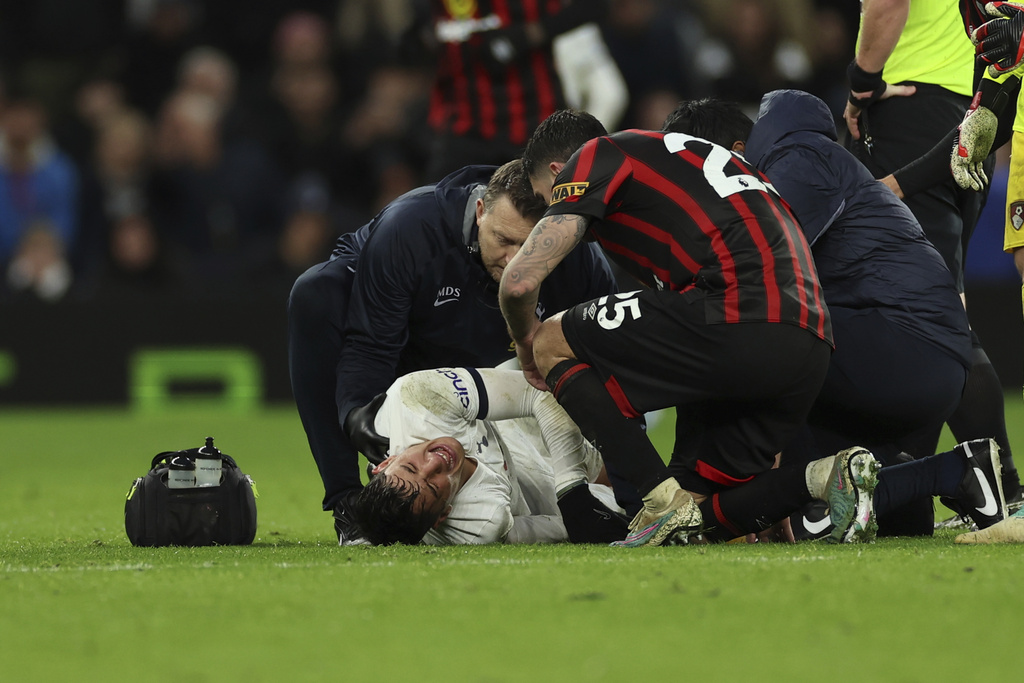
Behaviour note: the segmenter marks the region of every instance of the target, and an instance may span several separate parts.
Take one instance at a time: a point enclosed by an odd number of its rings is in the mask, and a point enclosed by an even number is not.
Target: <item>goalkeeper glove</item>
[[[975,96],[958,129],[957,138],[952,150],[950,165],[953,177],[961,188],[981,191],[989,182],[982,166],[990,151],[998,128],[998,119],[991,109],[980,105],[981,94],[979,91]]]
[[[976,59],[987,66],[988,75],[994,78],[1018,68],[1024,58],[1024,5],[1008,2],[988,2],[985,7],[988,14],[996,18],[983,24],[971,32],[970,37],[976,48]]]

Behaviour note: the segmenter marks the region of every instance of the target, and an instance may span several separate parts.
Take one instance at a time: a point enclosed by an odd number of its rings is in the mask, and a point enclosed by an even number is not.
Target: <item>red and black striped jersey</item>
[[[831,329],[826,306],[808,244],[792,212],[763,175],[739,156],[709,142],[683,134],[630,130],[591,140],[577,151],[557,177],[547,215],[574,214],[592,217],[590,232],[612,259],[647,286],[678,291],[699,288],[707,292],[707,319],[709,323],[780,322],[797,324],[831,343]]]
[[[493,140],[503,140],[515,145],[524,145],[535,127],[555,110],[565,106],[563,94],[556,70],[550,42],[539,48],[526,49],[512,40],[526,23],[538,22],[562,11],[562,0],[433,0],[435,34],[439,44],[439,61],[430,101],[429,121],[432,128],[439,133]]]

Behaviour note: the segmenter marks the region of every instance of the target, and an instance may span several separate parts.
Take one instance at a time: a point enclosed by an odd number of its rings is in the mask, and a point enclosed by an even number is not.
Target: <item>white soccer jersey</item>
[[[550,394],[533,389],[518,370],[443,368],[412,373],[400,378],[391,386],[374,422],[377,433],[389,438],[390,453],[395,454],[415,444],[444,436],[455,438],[479,465],[450,502],[452,509],[445,521],[425,536],[425,544],[534,543],[563,541],[568,539],[558,511],[555,493],[559,481],[582,468],[590,481],[594,479],[602,466],[598,455]]]

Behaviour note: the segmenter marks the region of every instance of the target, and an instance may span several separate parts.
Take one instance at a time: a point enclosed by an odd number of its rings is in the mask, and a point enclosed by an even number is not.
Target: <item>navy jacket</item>
[[[339,240],[334,257],[348,259],[355,275],[350,299],[345,340],[338,369],[338,409],[342,421],[352,408],[366,404],[377,394],[387,389],[396,377],[415,370],[447,366],[491,367],[516,356],[497,299],[498,285],[485,270],[478,254],[475,200],[482,195],[495,166],[471,166],[452,173],[437,184],[413,190],[392,202],[367,225]],[[578,303],[616,292],[615,281],[606,259],[594,244],[581,244],[548,277],[540,294],[538,311],[543,319]]]
[[[970,337],[967,319],[953,279],[936,249],[931,245],[911,211],[870,173],[854,156],[838,144],[833,117],[823,101],[807,93],[790,89],[770,92],[762,99],[759,115],[746,144],[745,158],[768,176],[772,184],[793,209],[812,248],[813,256],[828,308],[876,309],[897,326],[941,348],[969,368]]]

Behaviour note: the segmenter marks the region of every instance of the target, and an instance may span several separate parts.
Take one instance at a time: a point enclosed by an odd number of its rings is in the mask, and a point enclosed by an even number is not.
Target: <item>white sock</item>
[[[830,476],[837,456],[833,455],[810,462],[806,467],[805,472],[805,482],[810,495],[814,498],[820,500],[826,500],[826,491]]]
[[[682,489],[674,477],[669,477],[653,489],[643,497],[644,508],[649,511],[656,512],[667,510],[672,503],[675,493]]]

